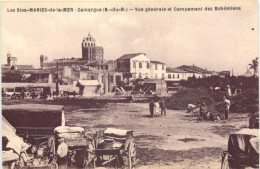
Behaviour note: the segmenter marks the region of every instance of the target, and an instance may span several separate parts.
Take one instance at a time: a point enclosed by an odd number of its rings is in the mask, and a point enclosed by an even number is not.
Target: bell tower
[[[94,57],[93,59],[93,54],[95,49],[95,45],[96,41],[95,40],[91,35],[90,32],[86,38],[85,36],[82,42],[82,59],[87,60],[88,62],[92,62],[92,61],[96,59]]]
[[[88,36],[83,38],[82,45],[82,59],[87,60],[88,63],[94,61],[103,61],[103,56],[104,52],[103,51],[103,47],[96,46],[96,40],[92,37],[90,33],[89,32]]]

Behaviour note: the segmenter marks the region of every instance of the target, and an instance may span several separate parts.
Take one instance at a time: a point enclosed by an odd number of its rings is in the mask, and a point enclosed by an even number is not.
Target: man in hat
[[[63,138],[61,138],[58,140],[59,144],[57,151],[58,157],[58,161],[59,169],[67,169],[68,159],[67,160],[68,149],[68,145],[65,143],[65,139]]]

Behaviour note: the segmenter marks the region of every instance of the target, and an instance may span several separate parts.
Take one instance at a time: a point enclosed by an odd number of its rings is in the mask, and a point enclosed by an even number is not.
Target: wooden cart
[[[111,134],[106,133],[106,129],[105,131],[101,131],[97,132],[96,139],[95,137],[96,144],[94,164],[94,168],[96,167],[105,166],[111,168],[123,168],[127,167],[131,169],[135,166],[136,162],[136,146],[135,141],[133,135],[133,131],[126,131],[126,132],[125,136],[119,136]]]

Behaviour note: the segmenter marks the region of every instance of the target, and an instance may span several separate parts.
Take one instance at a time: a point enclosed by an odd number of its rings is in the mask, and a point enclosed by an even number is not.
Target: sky
[[[87,36],[89,32],[96,40],[96,45],[104,47],[104,56],[105,60],[117,59],[124,54],[133,53],[145,53],[151,60],[155,60],[163,62],[170,67],[175,67],[183,65],[194,65],[214,71],[229,70],[233,69],[235,75],[245,73],[248,65],[254,58],[258,57],[258,31],[257,8],[257,0],[205,1],[195,1],[149,2],[37,2],[1,2],[1,60],[2,64],[6,63],[6,56],[8,52],[17,57],[17,64],[31,64],[35,67],[39,67],[40,62],[39,58],[42,54],[49,57],[49,60],[60,58],[82,58],[81,44],[83,37]],[[69,13],[61,12],[18,12],[16,8],[65,8],[63,7],[73,8],[74,12]],[[242,10],[216,11],[174,11],[175,7],[181,8],[212,7],[226,7],[240,7]],[[114,7],[120,8],[123,7],[135,10],[126,12],[78,12],[77,8],[112,8]],[[172,11],[160,12],[135,12],[136,7],[141,8],[157,7],[172,8]],[[13,9],[17,12],[8,12]]]

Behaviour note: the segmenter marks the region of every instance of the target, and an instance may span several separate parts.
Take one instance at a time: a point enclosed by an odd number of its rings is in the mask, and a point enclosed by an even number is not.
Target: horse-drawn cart
[[[112,168],[123,168],[127,167],[131,169],[135,166],[136,162],[136,148],[135,141],[133,137],[133,131],[123,130],[111,128],[105,129],[107,130],[97,132],[95,141],[96,147],[95,151],[94,149],[95,154],[94,165],[94,169],[97,165],[97,167],[104,166]]]

